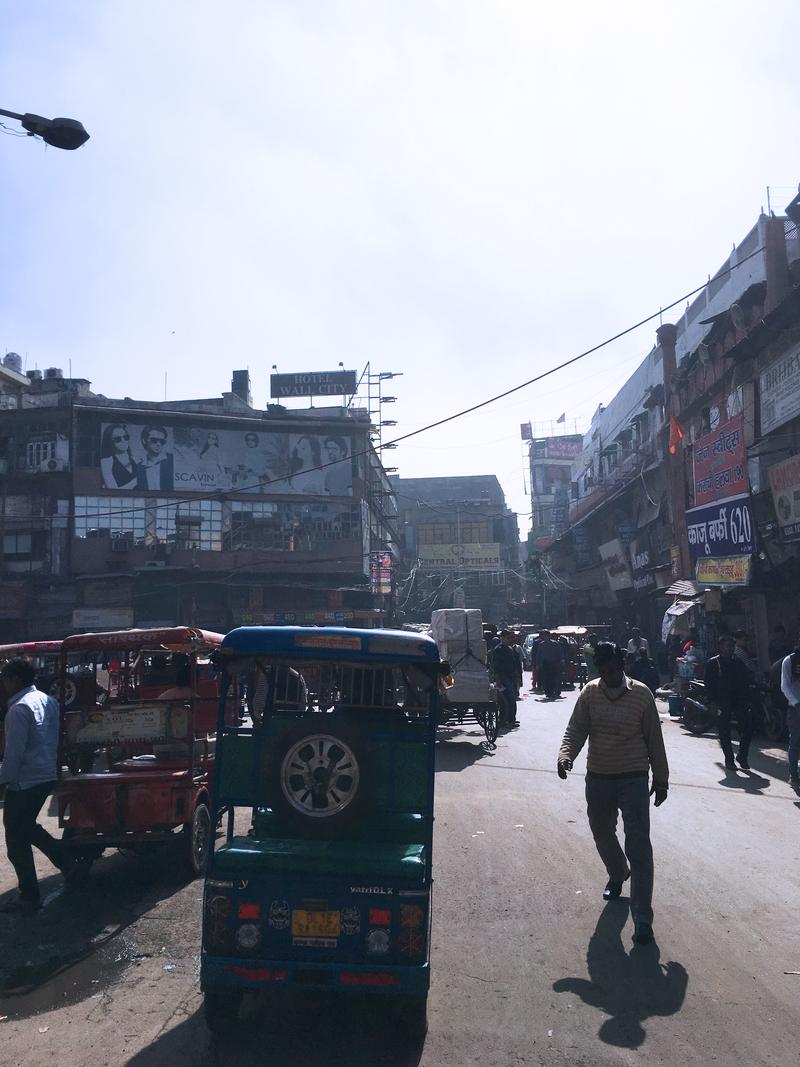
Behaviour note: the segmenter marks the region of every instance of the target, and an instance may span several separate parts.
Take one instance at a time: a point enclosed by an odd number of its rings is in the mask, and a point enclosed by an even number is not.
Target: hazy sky
[[[404,372],[391,387],[399,402],[386,409],[401,433],[501,391],[589,347],[702,283],[753,225],[770,186],[781,210],[800,181],[797,124],[800,5],[794,0],[577,3],[548,4],[507,0],[208,2],[201,0],[4,0],[0,3],[2,108],[83,120],[92,139],[74,154],[9,136],[1,138],[3,250],[0,346],[20,352],[30,367],[62,366],[106,395],[161,399],[167,370],[169,397],[214,396],[229,388],[231,369],[250,367],[256,403],[265,404],[272,363],[282,371],[371,367]],[[599,402],[607,402],[654,343],[650,325],[537,387],[386,453],[402,476],[496,473],[513,508],[526,513],[518,423],[567,417],[584,425]]]

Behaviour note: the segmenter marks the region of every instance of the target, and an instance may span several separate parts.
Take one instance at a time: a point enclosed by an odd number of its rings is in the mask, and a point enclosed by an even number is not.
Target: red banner
[[[694,507],[708,503],[747,493],[749,489],[742,416],[738,415],[697,440],[693,447],[694,473]]]

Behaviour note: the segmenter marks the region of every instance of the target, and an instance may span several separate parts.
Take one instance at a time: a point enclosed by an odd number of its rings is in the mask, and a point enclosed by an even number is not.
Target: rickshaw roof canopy
[[[27,642],[15,644],[0,645],[0,658],[5,659],[21,656],[56,654],[60,652],[62,645],[62,640],[51,640],[49,641]]]
[[[219,648],[223,641],[223,635],[193,627],[171,627],[151,629],[136,629],[75,635],[65,638],[61,645],[63,652],[112,651],[168,651],[175,652],[210,651]]]
[[[234,629],[224,638],[220,651],[225,657],[250,656],[271,656],[288,659],[345,661],[390,660],[424,663],[438,663],[440,658],[436,642],[427,635],[388,629],[360,629],[343,627],[253,626]]]

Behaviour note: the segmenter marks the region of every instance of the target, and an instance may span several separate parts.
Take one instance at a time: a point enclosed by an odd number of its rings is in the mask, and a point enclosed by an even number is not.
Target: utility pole
[[[667,482],[671,514],[680,567],[680,577],[693,578],[693,574],[688,549],[688,536],[686,520],[686,493],[683,450],[679,442],[674,455],[668,449],[665,458],[667,469]],[[665,411],[669,434],[673,417],[677,421],[680,410],[680,403],[676,385],[676,353],[675,349],[677,330],[675,324],[663,324],[656,330],[657,342],[661,349],[665,400]]]

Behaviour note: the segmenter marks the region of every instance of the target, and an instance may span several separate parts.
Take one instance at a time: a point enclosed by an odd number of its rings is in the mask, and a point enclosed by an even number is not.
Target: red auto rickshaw
[[[213,828],[210,814],[219,687],[210,655],[223,641],[223,635],[188,627],[76,635],[64,639],[61,649],[60,680],[61,723],[60,748],[62,773],[55,791],[60,826],[78,858],[88,865],[107,848],[132,849],[161,842],[178,849],[190,876],[204,873]],[[238,721],[237,693],[229,698],[230,721]]]
[[[50,688],[58,681],[61,644],[61,640],[51,640],[0,645],[0,667],[13,658],[22,656],[31,660],[36,668],[37,672],[37,687],[45,692],[50,692]]]
[[[57,694],[60,660],[61,640],[54,640],[0,645],[0,668],[11,659],[22,656],[32,660],[37,672],[36,685],[42,692]],[[6,693],[0,688],[0,756],[4,750],[4,736],[3,725],[7,709]]]

